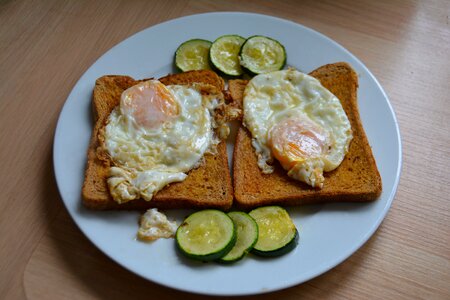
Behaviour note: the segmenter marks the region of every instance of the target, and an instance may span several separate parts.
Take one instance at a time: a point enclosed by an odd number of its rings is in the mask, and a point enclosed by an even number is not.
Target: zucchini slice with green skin
[[[219,259],[219,262],[224,263],[232,263],[240,260],[248,254],[253,247],[257,241],[258,237],[258,227],[255,221],[251,216],[244,212],[233,211],[227,214],[233,221],[236,227],[237,239],[235,246],[223,257]]]
[[[177,68],[184,72],[194,70],[207,70],[211,69],[209,62],[209,51],[212,43],[209,41],[201,39],[191,39],[181,44],[177,49],[175,53],[175,64]]]
[[[296,247],[298,240],[298,232],[292,220],[286,210],[278,206],[268,206],[255,209],[250,212],[249,215],[254,218],[258,225],[259,231],[258,240],[251,252],[257,255],[270,257],[279,256],[288,253]]]
[[[238,35],[225,35],[216,39],[211,46],[209,54],[210,54],[210,60],[213,66],[223,73],[230,76],[239,76],[243,74],[243,71],[241,67],[239,58],[239,54],[241,47],[246,39]]]
[[[271,38],[263,36],[252,36],[247,39],[241,48],[239,56],[241,66],[243,67],[253,74],[260,74],[280,70],[285,66],[286,60],[286,52],[284,46],[279,42]]]
[[[176,234],[176,242],[178,247],[183,254],[190,258],[202,261],[211,261],[219,259],[230,251],[236,243],[236,228],[231,218],[225,213],[220,210],[209,209],[196,212],[188,216],[178,228]]]

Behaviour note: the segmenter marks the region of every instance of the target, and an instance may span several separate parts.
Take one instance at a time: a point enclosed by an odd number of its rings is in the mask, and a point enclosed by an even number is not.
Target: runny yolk
[[[121,102],[121,106],[122,114],[134,117],[134,119],[138,125],[149,129],[158,127],[163,123],[173,117],[178,115],[179,111],[178,105],[170,91],[163,84],[158,81],[152,80],[143,82],[131,87],[122,93]]]
[[[303,161],[307,158],[321,157],[325,151],[330,139],[328,132],[312,121],[304,117],[291,117],[278,123],[273,126],[269,133],[269,144],[276,159],[282,164],[284,168],[290,169],[298,163]]]

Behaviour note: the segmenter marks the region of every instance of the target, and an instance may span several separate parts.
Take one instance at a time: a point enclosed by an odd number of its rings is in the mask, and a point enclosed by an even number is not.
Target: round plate
[[[241,295],[262,293],[281,289],[304,282],[329,270],[343,261],[365,243],[378,227],[389,209],[397,188],[401,167],[401,142],[397,121],[386,94],[369,70],[355,57],[341,46],[318,32],[289,21],[263,15],[243,13],[209,13],[189,16],[165,22],[142,31],[121,42],[106,53],[89,68],[76,84],[65,103],[59,118],[54,141],[54,167],[59,191],[70,214],[83,233],[104,253],[129,270],[145,278],[163,285],[186,291],[212,295]],[[288,210],[299,230],[300,240],[298,247],[287,255],[278,258],[261,260],[251,256],[232,266],[225,266],[213,263],[204,264],[189,261],[176,254],[174,240],[162,239],[150,244],[136,241],[135,237],[138,227],[139,212],[106,212],[90,211],[82,207],[80,194],[83,181],[87,150],[92,128],[91,99],[95,80],[102,75],[111,74],[129,75],[137,79],[162,76],[175,71],[173,64],[174,52],[182,42],[194,38],[213,40],[223,34],[238,34],[245,37],[261,34],[275,38],[285,46],[287,54],[287,64],[307,73],[324,64],[342,61],[350,63],[359,75],[358,99],[361,117],[383,181],[383,191],[381,197],[375,202],[363,204],[330,204],[299,207]],[[169,217],[181,221],[188,211],[169,211]]]

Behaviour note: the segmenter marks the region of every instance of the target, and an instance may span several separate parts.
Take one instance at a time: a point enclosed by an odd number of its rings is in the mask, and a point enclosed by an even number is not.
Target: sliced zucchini
[[[181,44],[177,49],[175,53],[175,64],[177,68],[184,72],[194,70],[200,70],[211,69],[209,62],[209,51],[212,43],[209,41],[201,39],[191,39]]]
[[[242,46],[239,56],[241,66],[248,70],[254,74],[260,74],[280,70],[283,68],[286,62],[286,52],[284,46],[277,41],[271,38],[263,36],[253,36],[248,38]]]
[[[262,256],[268,256],[273,257],[282,255],[292,250],[296,247],[298,239],[298,232],[292,220],[286,210],[278,206],[268,206],[255,209],[248,214],[255,219],[259,229],[259,233],[257,242],[252,250],[252,253]]]
[[[246,213],[234,211],[227,214],[233,221],[236,227],[237,239],[235,246],[223,257],[219,259],[219,262],[226,263],[230,263],[235,262],[243,258],[253,247],[257,241],[258,237],[258,227],[254,219]]]
[[[242,45],[246,39],[238,35],[225,35],[216,39],[211,46],[210,51],[210,60],[214,67],[223,73],[227,75],[234,76],[239,76],[243,73],[238,56]]]
[[[202,261],[210,261],[219,259],[230,251],[236,243],[236,228],[231,218],[225,213],[218,210],[210,209],[196,212],[188,216],[178,228],[176,234],[176,243],[181,252],[190,258]]]

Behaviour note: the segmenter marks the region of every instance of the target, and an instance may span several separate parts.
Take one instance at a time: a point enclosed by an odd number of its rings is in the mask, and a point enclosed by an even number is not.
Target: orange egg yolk
[[[159,127],[163,123],[178,115],[179,113],[179,107],[172,94],[167,88],[167,87],[158,81],[150,80],[133,86],[122,93],[121,106],[122,114],[133,117],[137,125],[150,129]]]
[[[303,161],[308,158],[321,157],[328,148],[330,137],[328,132],[312,121],[304,117],[291,117],[276,124],[272,127],[269,133],[269,144],[276,159],[281,163],[283,167],[289,170],[298,163]]]

